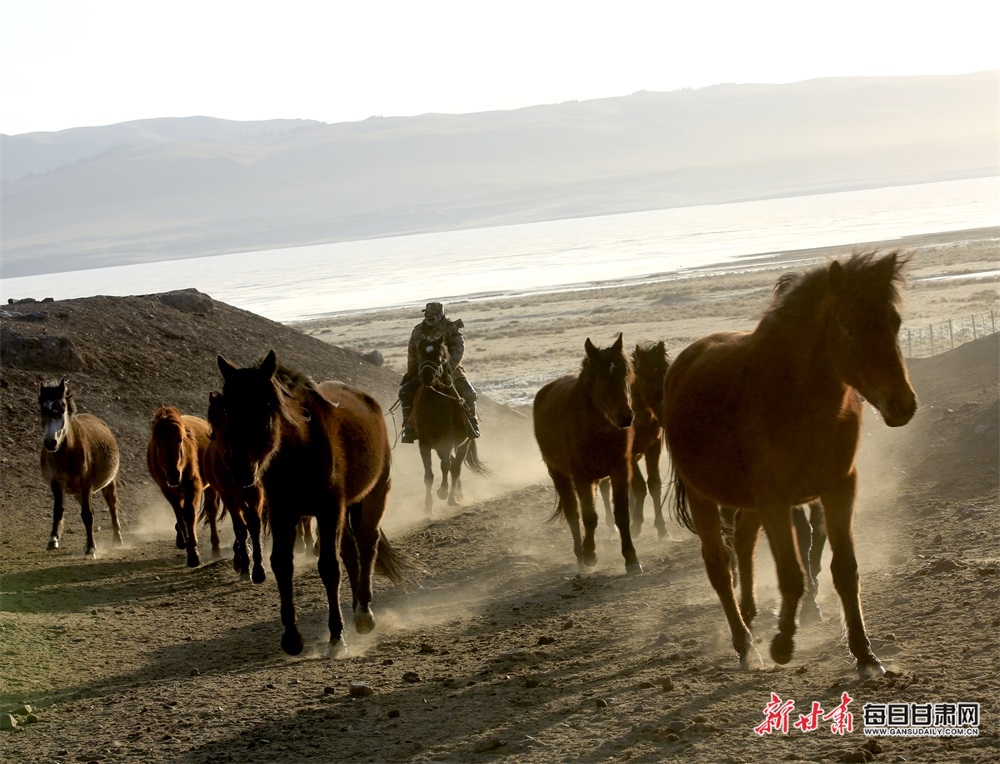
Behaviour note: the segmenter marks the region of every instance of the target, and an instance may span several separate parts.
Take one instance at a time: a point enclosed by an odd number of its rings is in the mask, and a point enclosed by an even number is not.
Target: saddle
[[[417,389],[414,395],[412,406],[407,422],[416,439],[419,439],[420,435],[417,425],[416,413],[418,409],[421,399],[427,389],[426,385],[421,384]],[[447,387],[435,385],[431,389],[438,394],[453,399],[456,404],[465,416],[465,409],[462,400],[457,394],[453,386]]]

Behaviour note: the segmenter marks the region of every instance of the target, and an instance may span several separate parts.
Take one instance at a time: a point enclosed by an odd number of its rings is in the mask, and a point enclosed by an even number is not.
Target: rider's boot
[[[467,428],[466,429],[468,437],[472,438],[476,438],[480,437],[479,425],[477,415],[476,405],[474,401],[466,401],[465,404]]]
[[[408,444],[414,443],[416,438],[416,434],[413,429],[410,419],[411,406],[402,406],[402,414],[403,424],[400,442]]]

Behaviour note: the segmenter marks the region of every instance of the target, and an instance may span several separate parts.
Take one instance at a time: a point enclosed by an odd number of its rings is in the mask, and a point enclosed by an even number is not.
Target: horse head
[[[179,410],[172,406],[159,408],[154,414],[151,427],[153,440],[157,443],[156,455],[160,462],[160,468],[166,480],[168,487],[175,488],[180,485],[186,462],[184,445],[185,427]]]
[[[277,364],[276,354],[272,349],[258,365],[240,369],[219,354],[217,361],[224,380],[222,392],[210,394],[209,417],[213,440],[219,445],[223,464],[233,482],[240,487],[246,488],[255,485],[280,446],[282,418],[286,411],[286,406],[279,383],[276,378]]]
[[[422,383],[426,386],[447,385],[447,378],[450,371],[450,355],[446,344],[443,338],[422,340],[418,348],[418,373]]]
[[[654,344],[636,345],[632,358],[635,380],[633,387],[634,397],[654,412],[658,412],[661,407],[665,377],[670,364],[669,356],[666,350],[665,344],[662,340]]]
[[[618,339],[610,348],[599,349],[587,338],[585,344],[586,356],[584,360],[581,376],[592,402],[610,424],[618,428],[628,428],[633,422],[631,391],[634,376],[632,364],[623,350],[623,336],[620,332]]]
[[[76,410],[72,394],[67,387],[67,381],[64,377],[58,384],[47,384],[43,382],[40,386],[39,401],[44,447],[51,452],[58,451],[65,439],[69,428],[69,420]]]
[[[916,396],[910,383],[898,339],[901,322],[899,308],[900,298],[898,286],[903,280],[903,269],[908,261],[895,251],[876,259],[874,253],[858,254],[843,262],[833,261],[829,266],[830,307],[826,339],[835,370],[843,381],[857,390],[881,413],[886,424],[892,427],[905,425],[913,416],[917,407]]]

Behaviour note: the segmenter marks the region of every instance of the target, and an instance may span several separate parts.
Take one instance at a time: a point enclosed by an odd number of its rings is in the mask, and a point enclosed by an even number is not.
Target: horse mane
[[[279,406],[278,411],[282,418],[298,430],[303,430],[311,418],[310,410],[313,403],[318,400],[326,400],[311,377],[304,373],[279,362],[277,366],[274,378],[275,386],[278,393]]]
[[[152,428],[154,432],[162,432],[166,430],[168,425],[179,428],[183,428],[183,423],[180,412],[175,406],[162,406],[154,414],[152,424]]]
[[[840,268],[851,285],[852,298],[861,300],[876,299],[898,306],[902,300],[901,288],[905,280],[903,275],[904,267],[910,261],[910,256],[902,256],[900,250],[892,250],[879,258],[877,249],[866,252],[855,252],[846,260],[828,262],[801,273],[791,272],[781,274],[775,283],[771,303],[761,319],[761,326],[778,320],[793,321],[814,315],[817,303],[831,290],[831,272],[835,267]]]
[[[624,362],[627,370],[627,376],[630,380],[634,380],[634,368],[632,360],[624,350],[619,353]],[[589,363],[590,359],[589,355],[585,354],[581,366],[580,375],[581,379],[587,376],[589,369]],[[607,348],[601,348],[600,352],[612,349],[609,347]]]

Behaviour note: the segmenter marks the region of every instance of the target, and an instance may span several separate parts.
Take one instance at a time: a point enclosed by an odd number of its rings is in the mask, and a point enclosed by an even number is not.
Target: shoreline
[[[613,289],[669,282],[688,278],[788,268],[794,265],[808,266],[826,258],[849,255],[853,252],[874,250],[907,249],[961,241],[993,238],[1000,242],[1000,226],[952,230],[858,243],[744,254],[728,261],[650,273],[626,278],[595,281],[573,282],[530,289],[503,291],[479,291],[442,299],[454,306],[498,300],[525,298],[542,298],[552,295],[585,291]],[[321,315],[280,322],[295,328],[338,320],[348,316],[366,315],[417,308],[419,313],[420,303],[403,303],[375,307],[328,312]],[[1000,264],[1000,250],[996,261]]]

